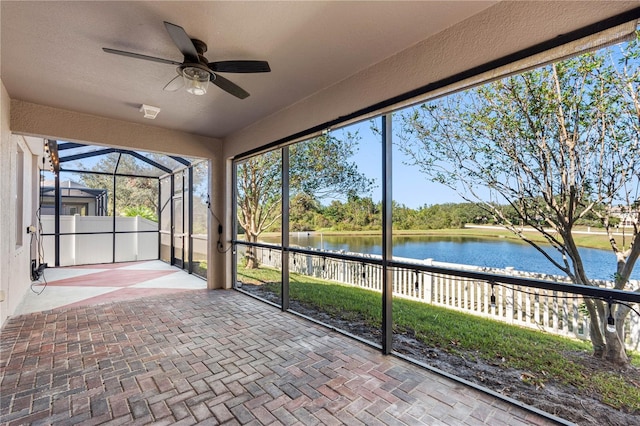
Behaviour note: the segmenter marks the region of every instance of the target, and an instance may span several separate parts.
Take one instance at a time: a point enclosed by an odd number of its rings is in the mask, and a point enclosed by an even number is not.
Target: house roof
[[[60,181],[61,193],[61,197],[84,197],[89,196],[94,197],[106,194],[107,190],[99,188],[90,188],[76,182],[69,180]],[[41,196],[46,197],[51,197],[55,196],[55,181],[51,180],[46,180],[42,182],[41,191]]]

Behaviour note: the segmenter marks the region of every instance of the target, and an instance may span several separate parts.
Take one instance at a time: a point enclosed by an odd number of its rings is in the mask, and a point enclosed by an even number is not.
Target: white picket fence
[[[581,298],[577,294],[518,286],[491,284],[487,281],[470,279],[448,275],[422,272],[409,266],[393,269],[393,296],[441,306],[451,309],[520,326],[536,329],[550,333],[583,340],[589,340],[590,322]],[[382,293],[382,269],[378,265],[366,263],[366,259],[381,259],[380,256],[340,252],[346,255],[363,257],[363,262],[323,257],[321,251],[316,255],[291,253],[289,257],[289,270],[293,272],[376,291]],[[421,260],[394,257],[394,261],[462,270],[562,282],[567,281],[564,277],[520,271],[510,268],[501,269],[437,262],[431,259]],[[640,350],[640,318],[631,311],[625,323],[625,344],[627,348],[636,351]],[[256,255],[260,264],[280,269],[282,262],[280,250],[255,247]],[[602,282],[602,286],[612,287],[612,283]],[[495,304],[490,303],[492,293],[495,297]],[[632,282],[633,288],[638,287],[638,282]]]

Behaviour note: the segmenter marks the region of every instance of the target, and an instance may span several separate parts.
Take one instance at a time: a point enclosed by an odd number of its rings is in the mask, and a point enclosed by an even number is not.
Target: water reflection
[[[393,257],[416,259],[432,259],[436,261],[498,268],[513,267],[518,270],[560,275],[560,271],[553,266],[542,254],[526,243],[503,239],[486,239],[475,237],[453,236],[398,236],[393,238]],[[378,255],[382,255],[382,235],[323,235],[319,233],[298,232],[290,234],[290,244],[294,246],[331,251],[339,251]],[[580,249],[588,276],[593,279],[612,279],[617,262],[612,251],[582,248]],[[279,238],[264,237],[263,241],[271,243],[279,243]],[[640,279],[640,272],[637,268],[630,279]],[[550,249],[549,254],[560,260],[559,254]]]

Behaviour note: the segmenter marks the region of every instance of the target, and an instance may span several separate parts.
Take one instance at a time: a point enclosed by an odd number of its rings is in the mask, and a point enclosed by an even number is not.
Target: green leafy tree
[[[101,157],[99,161],[92,167],[93,171],[141,176],[150,176],[150,178],[142,177],[116,176],[115,215],[122,216],[140,216],[157,222],[158,196],[158,180],[156,176],[165,173],[153,166],[126,154],[113,153]],[[206,234],[208,225],[207,218],[209,213],[207,205],[208,195],[208,167],[206,162],[202,162],[193,166],[193,234]],[[90,188],[108,189],[108,214],[114,214],[113,175],[81,174],[80,179],[81,183]],[[162,154],[151,154],[146,155],[152,160],[161,164],[166,163],[166,156]],[[176,174],[176,188],[183,187],[183,172],[186,181],[186,172],[180,171]],[[164,208],[171,208],[170,204]]]
[[[145,206],[129,206],[131,207],[126,207],[122,209],[122,216],[129,217],[136,217],[138,216],[152,221],[157,222],[158,220],[156,212]]]
[[[117,176],[116,181],[116,208],[115,215],[124,215],[125,210],[132,208],[145,208],[156,213],[158,198],[158,182],[156,178],[138,178]],[[117,169],[117,173],[146,176],[158,175],[158,171],[150,165],[145,164],[131,156],[127,155],[120,156],[116,153],[103,156],[94,166],[91,170],[112,173]],[[81,174],[80,179],[82,184],[90,188],[108,189],[108,212],[114,213],[113,175]]]
[[[343,221],[336,224],[336,227],[341,230],[363,230],[380,229],[381,225],[381,212],[380,205],[373,202],[372,197],[361,197],[353,193],[348,196],[348,200],[343,206],[344,212],[343,217]]]
[[[419,226],[417,222],[416,211],[410,208],[403,204],[398,204],[395,200],[392,203],[392,217],[394,229],[405,230],[415,229],[419,229]]]
[[[338,200],[332,200],[328,207],[323,209],[323,214],[328,220],[332,228],[336,229],[336,225],[344,222],[347,214],[343,203]]]
[[[479,203],[494,218],[536,249],[576,284],[599,285],[585,273],[583,260],[572,235],[573,226],[588,218],[596,216],[608,233],[617,264],[612,269],[616,289],[640,291],[629,284],[629,277],[640,254],[639,211],[638,207],[640,164],[640,76],[639,41],[637,36],[632,42],[567,60],[507,78],[409,110],[402,116],[401,148],[421,171],[432,180],[451,187],[467,200]],[[617,364],[628,364],[628,358],[624,349],[624,321],[630,309],[620,304],[611,305],[617,330],[607,332],[608,302],[585,298],[585,304],[591,318],[590,334],[595,355]],[[615,233],[612,214],[617,205],[623,205],[629,215],[630,226]],[[522,224],[532,227],[545,237],[548,246],[533,243],[522,230]],[[499,205],[507,203],[509,211]]]
[[[367,192],[373,183],[359,172],[355,163],[349,161],[357,146],[358,138],[357,134],[345,133],[341,139],[331,134],[327,134],[289,146],[289,172],[290,198],[296,200],[297,194],[306,194],[314,199],[357,193]],[[281,151],[276,150],[252,157],[238,164],[237,171],[237,188],[238,222],[244,231],[245,239],[249,242],[257,242],[259,234],[277,225],[281,215],[282,195],[281,191],[282,185],[281,170],[282,166]],[[250,246],[245,253],[247,268],[256,268],[259,264]]]
[[[326,226],[326,221],[322,224],[322,216],[320,211],[321,205],[315,197],[305,193],[297,193],[290,200],[290,209],[289,213],[290,217],[290,231],[307,231],[314,230],[322,226]]]

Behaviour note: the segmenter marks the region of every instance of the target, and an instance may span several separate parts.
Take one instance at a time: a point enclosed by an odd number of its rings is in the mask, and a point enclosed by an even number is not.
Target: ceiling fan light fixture
[[[211,74],[206,70],[196,67],[190,66],[186,66],[182,71],[184,81],[184,85],[187,91],[192,94],[200,96],[206,94],[210,79]]]

